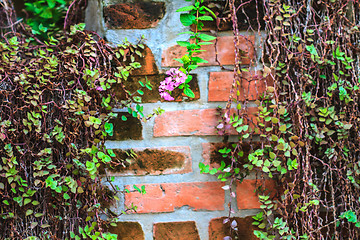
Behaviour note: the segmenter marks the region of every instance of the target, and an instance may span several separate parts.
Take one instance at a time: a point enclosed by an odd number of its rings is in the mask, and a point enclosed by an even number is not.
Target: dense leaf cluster
[[[223,123],[218,126],[222,130],[230,126],[240,134],[239,142],[230,149],[221,149],[222,154],[232,160],[229,166],[222,164],[220,168],[211,172],[202,166],[203,171],[214,173],[221,171],[219,178],[230,177],[231,181],[240,180],[255,172],[259,178],[259,199],[262,204],[262,211],[254,217],[254,224],[260,228],[253,233],[261,239],[359,239],[360,180],[359,147],[360,143],[359,130],[360,111],[359,106],[360,83],[359,60],[358,54],[360,33],[358,24],[360,19],[360,5],[358,1],[327,0],[319,1],[294,1],[272,0],[260,2],[256,1],[234,1],[230,2],[235,39],[240,35],[237,22],[236,13],[248,4],[253,4],[265,12],[265,28],[267,36],[263,42],[261,64],[263,68],[263,76],[272,80],[267,82],[266,91],[258,101],[250,103],[249,101],[241,102],[239,96],[249,90],[243,86],[242,72],[250,70],[239,65],[235,66],[234,93],[230,99]],[[277,184],[277,195],[266,195],[267,178],[273,179]],[[257,75],[248,81],[254,81],[256,90],[260,93]],[[234,101],[238,107],[233,115],[230,109]],[[248,154],[243,147],[250,144],[252,147]],[[260,31],[254,32],[249,25],[249,32],[261,35]],[[249,111],[255,102],[256,112]],[[262,20],[258,18],[259,26]],[[231,184],[227,187],[231,190]]]
[[[43,43],[27,37],[20,32],[9,32],[0,39],[0,224],[0,239],[68,239],[73,238],[116,239],[116,235],[105,233],[101,216],[108,213],[104,206],[115,198],[114,193],[102,185],[98,170],[101,164],[111,164],[116,154],[104,147],[105,138],[113,133],[113,126],[109,120],[117,115],[112,111],[114,107],[128,107],[136,118],[143,116],[142,111],[138,104],[141,100],[140,96],[129,92],[125,88],[126,80],[133,69],[139,68],[140,64],[136,62],[144,45],[125,43],[113,49],[95,34],[83,31],[84,24],[71,26],[71,32],[50,36],[49,40]],[[122,100],[116,100],[113,84],[119,85],[123,96]]]

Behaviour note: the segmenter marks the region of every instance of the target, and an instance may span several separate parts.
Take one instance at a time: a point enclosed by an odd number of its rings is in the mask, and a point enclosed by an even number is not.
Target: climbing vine
[[[206,166],[200,166],[203,172],[220,173],[219,178],[223,180],[230,179],[230,183],[227,188],[231,190],[232,183],[243,179],[255,172],[258,178],[258,193],[262,211],[254,217],[254,224],[259,228],[253,232],[259,239],[359,239],[359,207],[360,203],[359,176],[359,95],[360,83],[359,60],[359,1],[328,0],[310,1],[255,0],[239,1],[230,0],[228,10],[233,25],[236,60],[233,89],[223,116],[223,121],[218,127],[220,133],[226,135],[234,131],[239,134],[239,141],[231,147],[220,150],[224,157],[231,159],[231,164],[227,166],[224,161],[220,168],[211,170]],[[243,10],[250,5],[256,6],[256,24],[250,24],[246,34],[253,34],[260,39],[261,58],[257,65],[244,66],[241,62],[238,40],[240,36],[238,15],[242,12],[249,23],[254,23]],[[263,70],[262,76],[253,76],[248,82],[258,81],[255,85],[259,100],[253,102],[248,100],[240,101],[240,93],[249,91],[249,84],[245,85],[241,74],[260,66]],[[269,180],[276,183],[277,194],[267,194]],[[261,94],[260,87],[262,81],[267,91]],[[262,34],[264,28],[266,35],[265,39]],[[237,224],[232,224],[234,231]]]
[[[176,88],[182,89],[185,95],[194,99],[195,95],[188,84],[192,79],[192,75],[189,75],[191,71],[197,68],[199,63],[206,63],[208,61],[195,55],[204,51],[200,46],[214,44],[210,41],[217,39],[215,37],[204,33],[200,33],[204,25],[203,21],[213,21],[216,17],[212,10],[204,5],[204,0],[196,0],[193,5],[183,7],[177,10],[177,12],[185,12],[180,14],[180,22],[185,26],[194,26],[195,30],[193,31],[186,31],[179,34],[185,34],[190,36],[188,41],[177,41],[178,45],[187,49],[186,54],[175,60],[181,63],[183,65],[178,69],[172,69],[166,72],[168,76],[160,85],[159,90],[161,97],[168,101],[171,101],[175,99],[169,94]]]
[[[111,202],[118,199],[119,189],[106,187],[98,171],[101,165],[114,163],[119,164],[112,150],[106,148],[104,144],[106,137],[113,135],[113,125],[110,120],[116,116],[112,109],[126,107],[132,116],[142,119],[150,117],[144,115],[140,106],[142,91],[129,92],[126,88],[126,81],[133,70],[141,67],[138,60],[144,47],[140,41],[136,44],[125,42],[114,48],[110,46],[96,34],[84,30],[84,24],[71,25],[68,32],[53,33],[48,39],[40,38],[25,25],[16,20],[11,1],[1,1],[0,6],[0,20],[7,23],[2,29],[0,44],[0,211],[0,239],[117,239],[117,235],[106,232],[107,224],[117,215],[107,209]],[[119,91],[116,98],[113,85],[118,85]],[[143,87],[151,88],[150,83],[142,83]],[[71,19],[72,14],[67,14],[67,25]],[[105,177],[111,187],[111,178]],[[71,6],[76,7],[76,0]],[[130,206],[125,212],[134,208]],[[137,189],[143,193],[145,189]]]

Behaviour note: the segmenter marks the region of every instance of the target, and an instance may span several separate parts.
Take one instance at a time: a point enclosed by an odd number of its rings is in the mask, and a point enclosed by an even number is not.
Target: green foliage
[[[232,183],[235,179],[240,182],[252,172],[261,178],[273,180],[276,184],[277,194],[266,196],[263,185],[268,181],[259,181],[257,192],[261,206],[261,212],[254,217],[254,224],[260,228],[253,233],[260,239],[359,239],[360,174],[359,163],[359,136],[358,132],[360,115],[359,102],[360,74],[356,48],[360,32],[355,22],[359,21],[360,3],[351,4],[346,1],[319,1],[305,5],[297,1],[282,1],[272,0],[264,3],[267,34],[263,51],[263,76],[254,80],[263,81],[267,78],[274,80],[267,83],[266,90],[255,103],[257,107],[255,112],[250,110],[248,101],[242,102],[238,98],[243,87],[238,79],[242,79],[242,73],[247,70],[235,64],[236,74],[232,92],[237,92],[236,97],[231,96],[222,121],[218,126],[219,132],[224,135],[230,127],[239,134],[239,140],[230,151],[226,148],[219,151],[223,156],[231,159],[231,164],[211,171],[210,166],[200,165],[201,172],[221,175]],[[247,144],[253,145],[245,159],[236,153]],[[235,1],[230,1],[230,9],[242,9]],[[234,24],[234,33],[238,35],[236,23]],[[324,24],[328,26],[327,31],[323,29]],[[259,93],[263,89],[255,87]],[[236,105],[235,111],[229,109]],[[225,188],[232,190],[230,184]],[[236,51],[242,51],[236,45]]]
[[[120,161],[111,149],[106,149],[104,144],[107,136],[113,136],[114,127],[110,120],[118,115],[112,111],[114,107],[125,107],[135,117],[145,120],[162,110],[158,110],[149,116],[143,115],[143,106],[140,105],[143,88],[151,88],[148,82],[133,94],[126,90],[127,79],[133,70],[142,66],[136,61],[142,54],[142,44],[132,44],[126,41],[114,49],[96,36],[82,31],[84,24],[71,27],[69,34],[53,35],[46,44],[40,44],[19,33],[16,36],[9,34],[0,41],[0,118],[0,189],[1,202],[0,223],[2,227],[0,238],[13,239],[117,239],[116,235],[104,232],[105,222],[100,218],[100,214],[107,214],[110,222],[115,215],[105,207],[113,200],[120,200],[116,195],[121,191],[117,188],[111,189],[101,184],[99,170],[102,165],[117,163]],[[125,97],[121,99],[115,99],[114,85],[119,86]],[[133,187],[142,194],[146,193],[144,186],[140,187]],[[136,206],[132,206],[122,213],[135,210]]]
[[[44,39],[48,39],[48,36],[60,30],[61,24],[63,24],[65,15],[67,8],[68,2],[65,0],[25,0],[26,11],[30,14],[30,17],[26,19],[26,23],[31,27],[32,33],[37,35]]]
[[[191,71],[197,68],[199,63],[207,63],[207,61],[195,55],[201,52],[206,51],[201,49],[201,45],[206,45],[213,44],[211,41],[216,39],[216,37],[206,34],[197,32],[205,25],[201,21],[212,21],[216,19],[216,15],[207,7],[204,5],[204,0],[195,0],[194,4],[190,6],[183,7],[177,10],[177,12],[187,12],[185,13],[181,13],[180,18],[180,22],[185,26],[189,26],[193,25],[195,27],[195,31],[190,31],[179,33],[182,34],[190,35],[189,41],[177,41],[177,44],[187,49],[187,53],[179,59],[174,59],[182,64],[181,71],[187,75],[187,80],[178,87],[183,90],[184,94],[194,99],[195,95],[188,84],[192,79],[193,76],[189,75]],[[205,15],[210,13],[211,16]]]

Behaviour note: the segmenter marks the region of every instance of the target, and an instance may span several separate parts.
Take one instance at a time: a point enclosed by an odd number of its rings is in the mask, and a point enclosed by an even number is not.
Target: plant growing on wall
[[[183,7],[177,10],[177,12],[187,12],[185,13],[181,13],[180,18],[182,25],[187,26],[193,25],[195,29],[194,31],[190,31],[179,33],[190,35],[189,41],[177,41],[179,46],[186,47],[187,51],[185,55],[179,59],[174,59],[178,61],[183,65],[178,69],[171,69],[165,73],[169,76],[160,84],[159,90],[161,97],[169,101],[175,100],[170,94],[176,88],[182,89],[185,95],[192,98],[195,96],[188,83],[192,80],[191,71],[197,68],[199,63],[208,63],[205,59],[199,58],[196,54],[205,51],[200,48],[204,45],[214,44],[211,41],[216,39],[216,37],[206,34],[198,32],[204,25],[201,21],[213,21],[216,16],[210,9],[203,4],[205,0],[196,0],[193,5]],[[212,16],[205,15],[209,12]]]
[[[255,114],[249,114],[248,101],[241,102],[231,94],[222,123],[217,127],[223,132],[229,125],[239,133],[239,142],[230,147],[219,150],[223,156],[232,159],[232,163],[228,166],[223,162],[220,168],[210,170],[209,166],[200,164],[201,171],[212,174],[220,173],[219,177],[223,182],[231,178],[230,185],[224,188],[231,190],[231,182],[242,179],[255,171],[261,179],[272,179],[278,183],[278,192],[277,196],[267,195],[261,185],[267,181],[259,181],[259,200],[262,204],[262,211],[254,217],[254,224],[260,228],[253,233],[261,239],[359,239],[358,220],[360,199],[359,184],[358,146],[359,92],[360,87],[357,51],[359,8],[359,2],[335,1],[322,1],[303,3],[296,1],[264,1],[262,6],[255,1],[229,1],[235,39],[239,36],[237,14],[248,4],[256,4],[256,9],[263,8],[265,13],[265,24],[258,19],[257,34],[261,35],[261,26],[265,25],[267,33],[262,60],[264,77],[269,76],[274,80],[274,85],[267,85],[267,90],[259,100],[254,103],[258,106]],[[237,54],[241,51],[236,43],[236,64],[234,70],[234,91],[238,97],[242,90],[241,72],[249,70],[241,66],[241,62]],[[240,161],[246,153],[242,150],[245,143],[253,146],[244,163]],[[238,106],[234,114],[229,113],[233,102]]]
[[[134,117],[141,118],[145,117],[139,104],[141,100],[141,90],[133,93],[126,90],[126,81],[132,70],[142,67],[136,60],[144,47],[141,43],[135,44],[125,43],[113,48],[95,34],[84,31],[84,24],[70,26],[70,32],[63,32],[51,36],[43,42],[27,30],[20,22],[16,22],[10,1],[4,1],[0,6],[0,19],[7,22],[6,31],[0,38],[0,162],[0,215],[0,239],[117,239],[115,234],[106,233],[106,226],[100,215],[107,215],[111,218],[113,213],[109,212],[105,206],[112,201],[118,199],[118,189],[110,189],[104,186],[98,172],[100,165],[112,163],[115,154],[104,146],[105,138],[113,134],[113,124],[109,121],[117,115],[112,111],[114,107],[127,107]],[[116,99],[112,87],[116,83],[123,91],[123,99]],[[146,192],[139,188],[139,192]]]
[[[236,99],[231,98],[229,102],[236,102],[239,107],[235,114],[230,114],[230,103],[219,128],[233,127],[239,134],[239,141],[230,149],[221,150],[225,157],[230,157],[233,162],[228,166],[223,166],[211,173],[219,172],[221,179],[241,180],[251,172],[256,172],[260,179],[273,179],[277,184],[278,195],[266,195],[264,181],[259,180],[259,199],[262,211],[254,217],[254,224],[260,228],[253,233],[260,239],[359,239],[359,229],[360,225],[358,221],[360,200],[359,181],[359,106],[360,74],[357,41],[360,35],[358,27],[360,6],[358,1],[311,1],[307,2],[270,0],[256,6],[263,7],[265,14],[265,23],[267,36],[264,41],[262,63],[264,76],[271,76],[274,81],[274,85],[268,85],[265,94],[256,102],[257,110],[255,114],[249,113],[248,101],[241,103]],[[235,37],[238,33],[236,14],[247,4],[257,4],[257,1],[242,2],[230,1]],[[253,146],[244,163],[239,160],[245,154],[242,146],[249,143]],[[235,81],[244,69],[235,65]],[[233,91],[243,91],[241,84],[237,83]]]

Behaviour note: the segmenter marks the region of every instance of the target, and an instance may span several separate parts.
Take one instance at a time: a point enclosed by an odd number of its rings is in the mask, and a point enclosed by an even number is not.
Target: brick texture
[[[142,195],[136,191],[130,186],[125,187],[131,191],[125,194],[125,205],[128,206],[132,203],[139,208],[137,208],[137,213],[148,213],[167,212],[171,212],[180,207],[187,206],[194,211],[205,210],[224,210],[224,190],[221,188],[224,184],[220,182],[193,182],[189,183],[173,183],[151,184],[145,184],[146,195]]]
[[[151,50],[148,46],[144,45],[144,49],[142,51],[139,47],[138,50],[140,50],[140,51],[142,55],[141,57],[137,56],[135,57],[135,61],[139,62],[141,64],[141,68],[133,70],[131,73],[131,75],[152,75],[159,74],[158,68],[156,64],[154,56]]]
[[[263,78],[263,77],[260,71],[256,72],[243,72],[240,77],[240,82],[238,85],[239,87],[233,91],[232,97],[236,98],[238,89],[239,95],[238,97],[240,101],[251,100],[255,100],[259,98],[265,91],[267,85],[272,84],[272,80],[269,78]],[[209,80],[208,101],[228,101],[233,83],[234,76],[234,72],[211,72],[210,75]]]
[[[107,140],[126,140],[130,139],[135,140],[139,140],[143,139],[142,134],[142,125],[140,120],[131,116],[130,114],[126,113],[118,113],[118,117],[115,119],[111,120],[111,124],[113,122],[114,130],[113,136],[109,136]],[[125,116],[127,119],[127,121],[123,121],[120,116]]]
[[[110,233],[117,234],[119,240],[143,240],[145,239],[143,230],[142,229],[141,225],[137,222],[118,222],[117,221],[116,226],[110,226],[107,229]]]
[[[276,193],[275,182],[272,180],[265,180],[265,182],[264,182],[260,180],[245,180],[241,183],[237,183],[236,190],[236,196],[238,209],[259,209],[261,204],[260,204],[259,200],[255,191],[259,186],[262,186],[262,189],[266,189],[265,194],[266,194],[270,193],[273,197]]]
[[[108,27],[114,29],[143,29],[157,26],[159,20],[164,16],[165,10],[165,6],[164,2],[155,2],[147,1],[145,2],[125,3],[121,3],[113,5],[110,5],[104,8],[104,13],[105,21]]]
[[[254,225],[252,225],[253,220],[252,217],[238,218],[239,217],[229,219],[229,221],[224,224],[225,223],[223,223],[226,218],[227,217],[224,217],[220,218],[216,218],[211,220],[209,224],[209,240],[223,240],[225,236],[229,236],[233,239],[248,240],[257,240],[258,238],[254,236],[253,231],[257,229]],[[231,226],[230,228],[231,223],[235,220],[237,224],[236,226],[237,230],[233,231],[230,232]]]
[[[192,171],[191,167],[192,163],[190,152],[190,147],[185,146],[183,147],[172,147],[150,148],[139,148],[133,149],[136,155],[136,158],[129,158],[125,151],[126,150],[114,149],[115,156],[116,155],[115,159],[120,160],[118,165],[107,166],[107,170],[110,175],[115,176],[138,175],[144,175],[179,174],[188,173]],[[131,163],[123,161],[128,158]]]
[[[172,111],[166,112],[159,116],[155,118],[154,133],[154,137],[175,136],[205,135],[217,135],[216,127],[219,123],[220,117],[220,112],[216,109],[197,109],[193,110],[188,110]],[[254,108],[248,108],[250,118],[255,124],[255,113],[258,109],[253,107]],[[234,129],[230,129],[229,133],[235,135],[238,133]]]
[[[154,240],[200,240],[200,239],[196,225],[197,224],[193,221],[189,221],[185,222],[171,222],[159,223],[155,223],[153,228],[154,236]]]
[[[218,58],[219,62],[223,65],[234,65],[235,57],[234,37],[230,36],[226,36],[222,37],[218,37],[217,48]],[[186,48],[176,45],[167,49],[163,52],[162,59],[162,67],[169,67],[178,66],[182,65],[177,61],[173,58],[181,58],[186,52]],[[245,37],[240,37],[240,49],[243,51],[241,60],[242,64],[250,64],[250,63],[254,57],[254,46],[255,36],[247,36]],[[207,51],[199,53],[199,57],[203,58],[209,62],[207,63],[202,63],[198,65],[203,66],[214,66],[218,65],[215,59],[215,45],[214,44],[202,46],[202,49]]]

